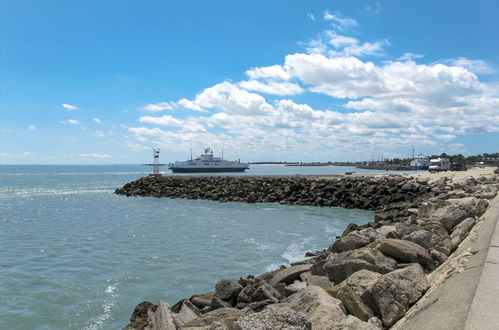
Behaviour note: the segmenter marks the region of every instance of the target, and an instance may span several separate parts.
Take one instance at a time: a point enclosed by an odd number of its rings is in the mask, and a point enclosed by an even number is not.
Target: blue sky
[[[1,100],[0,163],[31,164],[141,163],[150,160],[152,148],[161,148],[164,162],[188,158],[191,147],[195,153],[208,146],[230,158],[251,161],[269,160],[322,161],[364,160],[382,154],[386,157],[408,157],[413,153],[434,154],[443,152],[469,155],[499,150],[499,2],[495,1],[209,1],[44,1],[0,0],[1,48],[0,78]]]

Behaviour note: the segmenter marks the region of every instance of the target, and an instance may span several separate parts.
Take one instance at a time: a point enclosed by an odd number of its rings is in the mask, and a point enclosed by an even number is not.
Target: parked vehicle
[[[467,166],[464,164],[457,162],[452,162],[450,166],[450,170],[453,171],[465,171],[467,170]]]
[[[431,159],[430,162],[429,168],[428,168],[430,172],[435,171],[446,171],[451,169],[450,164],[450,160],[447,158],[438,158],[434,159]]]

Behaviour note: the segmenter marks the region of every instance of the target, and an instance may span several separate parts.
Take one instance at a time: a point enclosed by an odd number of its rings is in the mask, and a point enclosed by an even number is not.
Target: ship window
[[[204,163],[204,165],[209,165],[209,163]]]

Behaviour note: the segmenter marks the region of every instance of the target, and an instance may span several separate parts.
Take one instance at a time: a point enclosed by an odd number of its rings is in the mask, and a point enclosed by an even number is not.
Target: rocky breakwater
[[[414,193],[413,200],[395,198],[391,204],[384,205],[378,204],[381,197],[374,199],[363,195],[362,201],[372,209],[383,210],[378,216],[376,225],[363,228],[352,226],[326,250],[311,258],[256,277],[251,275],[234,282],[222,280],[217,283],[213,292],[195,295],[178,302],[171,307],[162,301],[157,305],[145,301],[136,307],[126,329],[376,329],[392,327],[421,298],[432,284],[431,275],[450,259],[457,248],[476,224],[485,220],[482,216],[499,189],[499,176],[491,174],[458,182],[448,180],[444,177],[434,182],[424,183],[412,178],[376,178],[382,187],[396,187],[397,191],[412,191],[403,185],[418,183],[418,194]],[[319,181],[304,184],[311,191],[327,188],[336,183]],[[320,190],[315,195],[306,199],[296,192],[290,201],[296,202],[317,200]],[[350,183],[352,191],[355,180],[339,179],[342,185]],[[289,182],[303,183],[302,179],[274,179]],[[363,187],[376,194],[377,190],[369,185]],[[126,189],[138,189],[136,195],[142,191],[135,185]],[[324,192],[320,194],[322,202],[328,194]],[[145,179],[141,184],[154,181]],[[255,193],[256,202],[259,195]]]

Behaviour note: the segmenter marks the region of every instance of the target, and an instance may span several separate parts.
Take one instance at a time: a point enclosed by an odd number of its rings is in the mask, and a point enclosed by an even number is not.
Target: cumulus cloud
[[[146,111],[155,112],[162,112],[160,111],[170,110],[174,109],[174,103],[170,102],[160,102],[162,103],[149,104],[144,106],[142,109]]]
[[[66,122],[73,125],[77,125],[80,123],[76,120],[72,119],[67,119],[67,120]]]
[[[98,124],[101,124],[103,122],[98,118],[95,118],[92,120]]]
[[[307,13],[307,15],[312,21],[316,21],[316,17],[311,13]]]
[[[67,104],[63,103],[61,106],[66,109],[69,110],[73,111],[78,109],[75,105]]]
[[[238,87],[239,86],[245,89],[264,93],[268,94],[281,95],[281,96],[286,95],[294,95],[302,93],[303,89],[297,84],[288,82],[278,82],[272,81],[265,83],[255,80],[250,80],[248,81],[243,81],[238,83]]]
[[[468,59],[464,57],[457,57],[459,58],[445,60],[443,63],[468,69],[470,71],[479,74],[493,74],[497,72],[490,64],[485,61],[481,60],[474,60]]]
[[[308,52],[287,55],[282,64],[252,68],[245,73],[249,79],[233,83],[226,81],[204,89],[191,99],[184,98],[174,103],[175,107],[204,112],[202,116],[193,116],[180,120],[171,116],[155,117],[140,117],[138,122],[169,127],[127,127],[131,138],[129,148],[139,148],[144,144],[161,146],[173,151],[183,151],[197,147],[202,148],[207,140],[212,145],[223,145],[232,150],[265,155],[292,155],[299,151],[301,155],[352,154],[352,150],[361,150],[369,156],[374,150],[402,148],[412,145],[432,147],[460,147],[453,142],[460,134],[499,132],[499,98],[496,90],[479,80],[476,73],[488,71],[485,62],[460,58],[429,64],[419,64],[414,61],[423,56],[408,52],[395,61],[376,62],[363,60],[362,56],[382,55],[387,41],[363,42],[356,38],[333,31],[325,31],[320,38],[309,44]],[[318,94],[332,98],[330,105],[319,108],[294,99],[312,100]],[[357,21],[341,21],[344,17],[326,12],[325,19],[345,26],[355,26]],[[294,97],[305,93],[304,97]]]
[[[145,116],[139,118],[139,122],[143,123],[147,123],[160,125],[171,126],[180,126],[182,123],[182,121],[168,115],[165,115],[161,117],[157,117]]]

